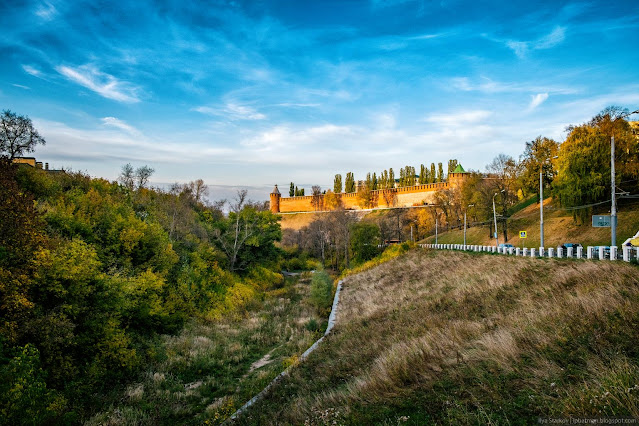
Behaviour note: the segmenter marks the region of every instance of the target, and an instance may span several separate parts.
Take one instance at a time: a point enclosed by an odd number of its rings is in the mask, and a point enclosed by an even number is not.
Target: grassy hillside
[[[580,225],[576,223],[570,211],[552,210],[556,207],[550,199],[546,199],[544,203],[544,234],[545,246],[549,247],[556,246],[566,242],[578,242],[585,246],[592,245],[610,245],[610,228],[593,228],[590,223]],[[539,205],[534,203],[515,214],[508,220],[509,238],[507,242],[519,247],[539,247],[540,243],[539,228]],[[639,229],[639,204],[622,206],[618,214],[617,244],[619,245],[629,237],[634,235]],[[490,238],[490,227],[486,225],[467,229],[467,244],[493,245],[495,240]],[[453,231],[440,233],[437,242],[447,244],[454,243],[463,245],[463,230],[455,230]],[[518,232],[526,230],[529,236],[524,242],[519,239]],[[426,238],[423,242],[430,243],[435,243],[435,235]],[[503,243],[503,233],[499,232],[500,243]]]
[[[299,213],[297,214],[285,214],[281,215],[280,224],[283,230],[288,229],[297,231],[304,227],[309,225],[312,221],[316,219],[316,215],[312,213]]]
[[[426,423],[517,424],[536,422],[538,416],[639,416],[639,296],[639,268],[621,263],[503,257],[486,254],[416,250],[345,280],[334,333],[306,361],[240,420],[245,424],[422,424]]]
[[[320,317],[312,302],[310,277],[296,278],[288,277],[283,287],[267,289],[260,298],[255,298],[242,309],[238,309],[219,319],[209,322],[191,321],[178,336],[163,335],[157,347],[161,352],[155,356],[163,361],[148,365],[147,370],[140,380],[129,385],[125,392],[115,391],[104,398],[105,409],[85,423],[89,425],[142,424],[148,425],[167,424],[220,424],[289,365],[317,339],[326,325],[326,320]]]

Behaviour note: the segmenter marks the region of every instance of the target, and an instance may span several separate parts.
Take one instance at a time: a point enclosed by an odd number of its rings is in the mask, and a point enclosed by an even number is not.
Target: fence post
[[[540,257],[544,257],[545,253],[545,251],[544,247],[540,247],[539,250],[539,255]]]
[[[516,256],[520,256],[520,252],[521,250],[520,248],[516,248],[515,254]]]
[[[604,260],[605,256],[605,247],[601,246],[599,248],[599,260]]]
[[[628,262],[630,261],[630,247],[626,246],[624,246],[622,247],[623,253],[623,261]]]
[[[611,246],[610,249],[610,260],[617,260],[617,256],[618,248],[617,246]]]
[[[536,257],[536,250],[535,248],[531,248],[530,255],[531,253],[531,257]]]
[[[567,250],[567,256],[568,258],[572,258],[573,256],[573,247],[568,247]]]
[[[527,257],[528,255],[528,248],[523,248],[523,257]]]
[[[553,257],[554,253],[554,248],[552,247],[551,246],[548,250],[548,257],[551,258]]]
[[[557,249],[557,258],[562,258],[563,256],[563,248],[560,246],[558,246]]]
[[[583,248],[584,247],[580,246],[578,247],[577,248],[577,253],[576,255],[577,259],[582,259],[583,257]]]

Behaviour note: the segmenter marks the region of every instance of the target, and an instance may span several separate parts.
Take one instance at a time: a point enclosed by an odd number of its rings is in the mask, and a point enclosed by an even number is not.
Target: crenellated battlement
[[[447,181],[432,183],[370,191],[369,208],[406,207],[433,203],[436,191],[456,188],[460,186],[469,175],[459,165],[454,172],[449,173]],[[290,197],[282,197],[276,185],[270,196],[270,209],[274,213],[308,212],[330,210],[325,205],[325,194]],[[336,203],[347,210],[360,210],[367,207],[362,207],[362,196],[358,192],[334,194]]]

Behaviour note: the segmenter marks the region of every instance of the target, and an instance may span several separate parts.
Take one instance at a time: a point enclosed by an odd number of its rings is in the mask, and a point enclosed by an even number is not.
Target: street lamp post
[[[474,204],[471,204],[467,206],[467,208],[464,213],[464,249],[466,249],[466,237],[467,219],[467,209],[474,206]]]
[[[616,190],[615,167],[615,145],[614,134],[611,138],[611,247],[616,245],[616,236],[617,220],[616,197]]]
[[[543,177],[542,179],[543,167],[547,160],[549,159],[545,159],[540,165],[540,247],[544,247],[544,229],[543,208]],[[558,155],[551,158],[554,159],[558,159]]]
[[[540,175],[540,246],[544,248],[544,229],[543,208],[543,179],[542,177],[543,163],[541,164],[539,177]]]
[[[495,233],[496,247],[499,247],[498,238],[497,224],[496,217],[495,198],[499,193],[495,193],[492,200],[493,205],[494,219],[494,227]],[[504,190],[499,191],[502,193],[506,191]]]

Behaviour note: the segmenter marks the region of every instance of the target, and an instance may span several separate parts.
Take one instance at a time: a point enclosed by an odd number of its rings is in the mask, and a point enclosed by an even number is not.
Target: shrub
[[[310,300],[312,305],[316,307],[320,315],[325,315],[330,308],[332,300],[332,281],[328,274],[323,269],[315,272],[311,281],[311,291]]]

